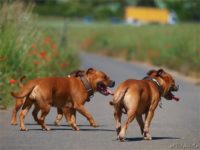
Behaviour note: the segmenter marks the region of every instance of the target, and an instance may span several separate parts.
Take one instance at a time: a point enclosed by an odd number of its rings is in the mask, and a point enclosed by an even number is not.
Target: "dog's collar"
[[[163,89],[159,82],[157,82],[159,81],[154,78],[148,76],[143,79],[144,80],[149,80],[153,82],[157,87],[160,94],[161,96],[163,93]]]
[[[90,98],[92,98],[94,96],[94,92],[87,79],[83,76],[80,77],[80,78],[84,86],[87,91],[89,99]]]

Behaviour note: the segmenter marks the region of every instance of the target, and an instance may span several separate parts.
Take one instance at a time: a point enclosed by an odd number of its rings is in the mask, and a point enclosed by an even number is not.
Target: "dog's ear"
[[[84,76],[85,71],[84,70],[80,70],[76,72],[76,77],[80,77]]]
[[[92,73],[96,71],[94,70],[96,69],[90,68],[86,71],[86,74]]]
[[[163,69],[159,69],[157,72],[157,76],[161,76],[164,72],[164,70]]]
[[[69,75],[73,77],[80,77],[84,75],[84,70],[76,70],[72,72],[69,74]]]
[[[151,70],[147,72],[148,73],[146,74],[150,76],[154,74],[155,76],[157,73],[157,71],[155,70]]]

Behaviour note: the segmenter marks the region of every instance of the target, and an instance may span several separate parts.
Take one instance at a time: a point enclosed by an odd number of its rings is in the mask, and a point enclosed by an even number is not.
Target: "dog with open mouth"
[[[10,93],[16,98],[24,98],[25,100],[22,109],[20,113],[20,130],[27,131],[24,122],[25,117],[33,104],[37,105],[41,111],[41,115],[38,120],[38,122],[41,126],[43,130],[51,130],[45,123],[45,118],[49,112],[51,106],[57,107],[57,108],[61,109],[67,121],[72,127],[75,130],[79,130],[79,128],[76,124],[76,119],[74,115],[73,111],[77,111],[87,118],[91,126],[96,127],[98,126],[92,116],[84,106],[85,102],[93,96],[94,92],[99,92],[105,95],[109,95],[110,91],[109,92],[108,87],[114,88],[115,82],[108,77],[104,72],[96,70],[90,67],[80,78],[74,77],[64,78],[66,77],[53,77],[39,78],[31,80],[22,87],[19,93]]]
[[[141,130],[141,134],[143,135],[145,140],[151,140],[152,138],[149,131],[150,125],[154,115],[155,110],[157,107],[161,98],[162,97],[163,97],[168,100],[173,100],[177,101],[180,99],[177,97],[171,92],[175,92],[179,90],[179,86],[175,84],[175,81],[171,75],[163,70],[164,69],[160,69],[158,70],[152,70],[148,72],[146,77],[142,80],[129,79],[121,83],[114,92],[113,100],[109,103],[114,106],[114,116],[116,123],[117,138],[121,141],[124,141],[125,134],[127,130],[129,124],[136,118]],[[127,118],[123,126],[122,128],[121,126],[121,120],[122,114],[124,110],[127,115]],[[142,115],[145,114],[145,120],[144,122]]]

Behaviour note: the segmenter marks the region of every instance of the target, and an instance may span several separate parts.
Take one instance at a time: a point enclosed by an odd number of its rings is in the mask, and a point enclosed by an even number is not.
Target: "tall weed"
[[[32,13],[33,5],[26,5],[21,2],[13,2],[11,3],[5,3],[1,6],[0,11],[0,93],[1,99],[0,103],[1,107],[5,108],[14,102],[13,98],[10,97],[10,92],[18,88],[18,80],[21,76],[25,75],[28,79],[36,77],[57,75],[55,76],[64,76],[70,71],[77,67],[78,67],[79,63],[76,52],[72,49],[67,47],[58,47],[61,38],[52,33],[48,32],[45,28],[40,28],[37,24],[37,18]]]

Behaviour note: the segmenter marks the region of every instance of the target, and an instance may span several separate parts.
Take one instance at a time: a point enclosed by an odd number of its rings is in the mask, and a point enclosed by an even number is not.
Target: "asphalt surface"
[[[46,120],[46,123],[51,127],[52,131],[42,131],[40,126],[37,125],[33,120],[30,112],[25,119],[26,126],[30,130],[26,132],[19,131],[19,126],[11,126],[10,123],[11,109],[7,110],[0,110],[0,150],[29,150],[34,149],[51,150],[49,149],[60,150],[66,149],[75,150],[123,150],[135,150],[139,149],[144,150],[150,150],[187,149],[200,149],[200,87],[182,79],[175,75],[176,82],[180,85],[180,89],[177,94],[180,98],[180,102],[162,100],[163,108],[157,108],[151,127],[151,132],[153,139],[152,141],[143,141],[139,128],[135,119],[129,127],[126,135],[127,141],[123,142],[116,141],[115,124],[113,116],[113,110],[109,103],[112,98],[110,95],[106,97],[97,93],[95,95],[86,106],[100,126],[97,128],[90,127],[89,124],[84,117],[78,114],[77,117],[77,122],[81,130],[77,132],[72,130],[66,123],[64,118],[60,127],[56,127],[53,123],[56,113],[55,108],[51,108],[51,111]],[[133,78],[140,79],[144,77],[146,72],[152,68],[147,66],[113,60],[109,58],[86,54],[81,54],[82,64],[82,68],[94,67],[105,72],[116,81],[116,85],[129,78]]]

